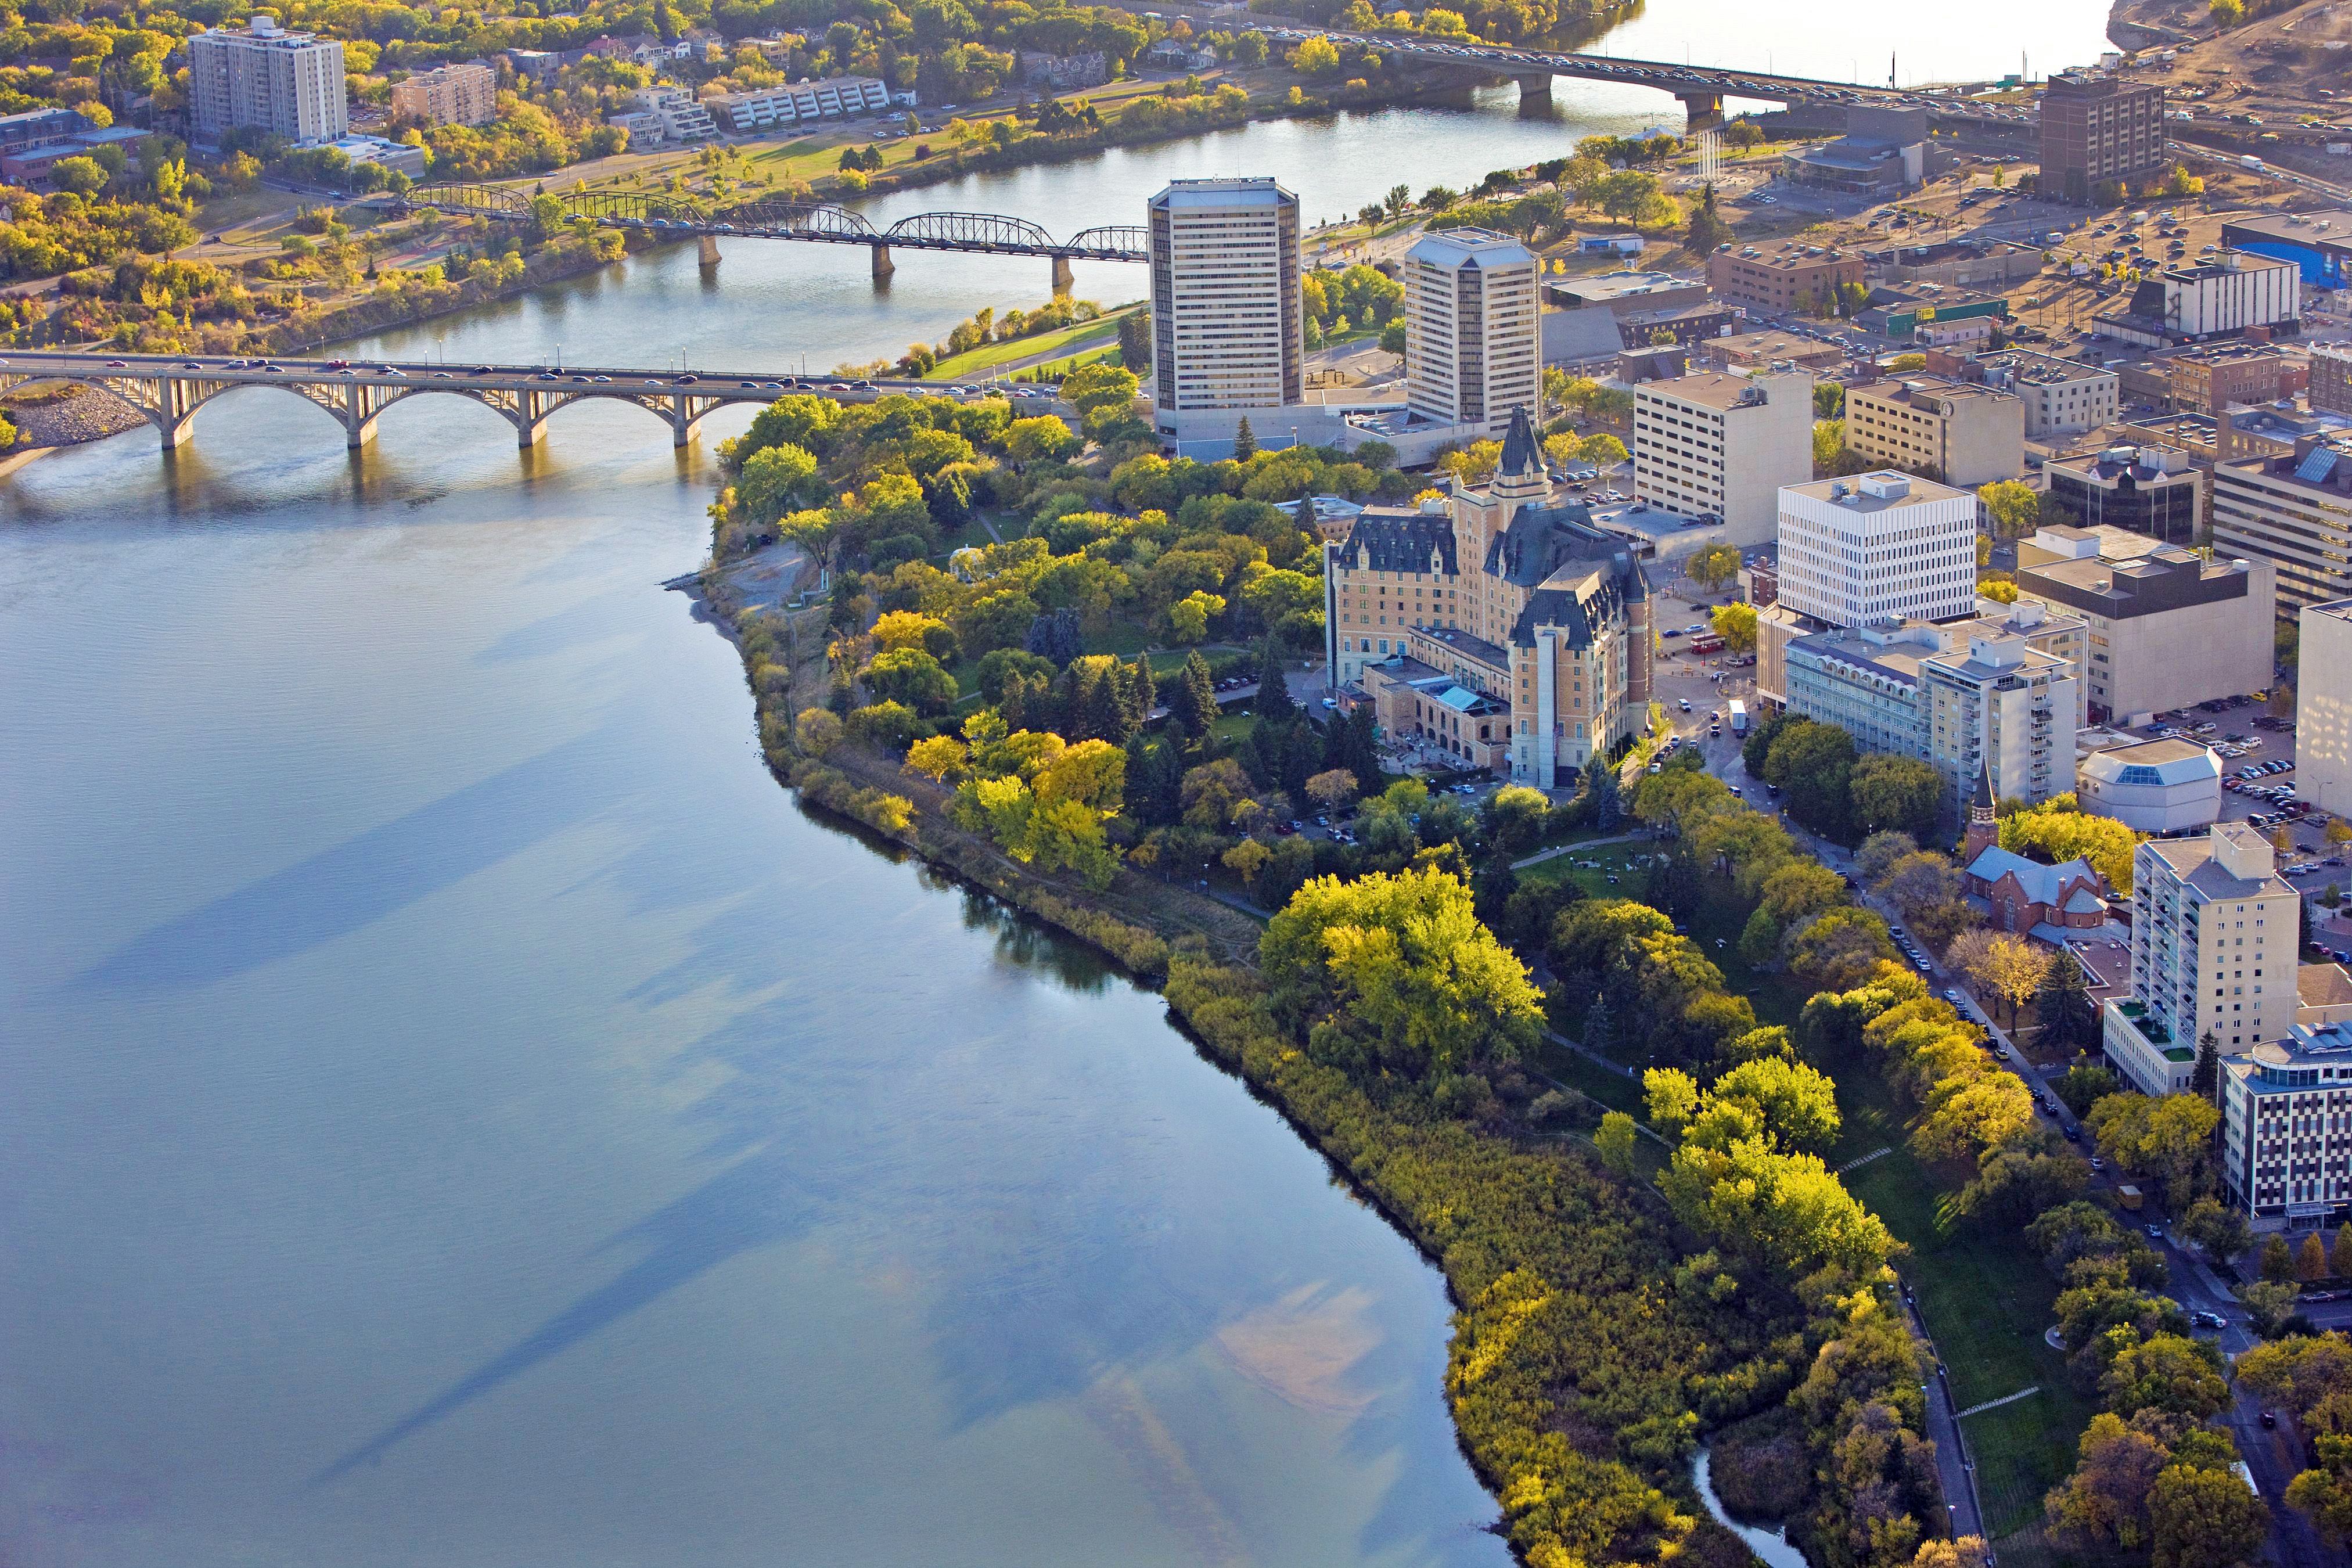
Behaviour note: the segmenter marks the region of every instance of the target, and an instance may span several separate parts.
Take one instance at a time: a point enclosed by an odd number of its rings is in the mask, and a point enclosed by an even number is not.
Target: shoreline
[[[1456,1205],[1477,1204],[1482,1194],[1433,1180],[1445,1167],[1406,1130],[1335,1068],[1311,1063],[1291,1041],[1268,1034],[1258,1009],[1257,922],[1181,887],[1152,882],[1122,866],[1115,893],[1130,879],[1147,882],[1147,918],[1179,921],[1195,906],[1212,927],[1242,921],[1247,940],[1213,953],[1209,931],[1167,932],[1104,908],[1115,897],[1057,882],[946,821],[940,805],[948,791],[897,769],[885,773],[846,743],[820,757],[802,757],[791,740],[799,666],[780,691],[761,681],[747,622],[764,638],[767,620],[795,644],[791,616],[729,607],[722,567],[709,566],[663,584],[687,594],[695,617],[707,622],[736,648],[751,703],[756,738],[770,773],[803,807],[873,840],[878,851],[913,856],[931,870],[1095,952],[1136,984],[1159,993],[1170,1024],[1202,1058],[1276,1113],[1347,1189],[1371,1208],[1439,1277],[1451,1310],[1444,1395],[1456,1448],[1496,1508],[1496,1518],[1478,1528],[1506,1540],[1515,1563],[1529,1562],[1505,1500],[1531,1478],[1507,1447],[1482,1453],[1465,1417],[1465,1404],[1481,1396],[1463,1363],[1497,1335],[1498,1317],[1516,1328],[1515,1306],[1493,1299],[1497,1289],[1534,1266],[1530,1258],[1481,1287],[1467,1279],[1468,1264],[1450,1254],[1446,1235],[1461,1239]],[[1645,1216],[1669,1226],[1654,1194],[1619,1185],[1600,1173],[1598,1159],[1528,1150],[1518,1138],[1465,1127],[1452,1129],[1479,1163],[1528,1161],[1580,1171]],[[1717,1522],[1696,1487],[1695,1456],[1654,1473],[1618,1457],[1611,1459],[1689,1508],[1694,1524],[1680,1548],[1704,1563],[1717,1539],[1738,1543],[1738,1534]],[[789,662],[791,647],[772,649]]]

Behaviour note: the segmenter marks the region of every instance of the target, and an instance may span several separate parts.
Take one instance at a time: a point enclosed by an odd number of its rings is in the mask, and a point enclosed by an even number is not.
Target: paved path
[[[1976,1489],[1973,1461],[1968,1450],[1951,1393],[1948,1369],[1907,1289],[1906,1296],[1906,1316],[1915,1334],[1935,1352],[1937,1370],[1927,1386],[1927,1435],[1936,1446],[1939,1481],[1946,1499],[1952,1535],[1986,1535],[1981,1506]]]

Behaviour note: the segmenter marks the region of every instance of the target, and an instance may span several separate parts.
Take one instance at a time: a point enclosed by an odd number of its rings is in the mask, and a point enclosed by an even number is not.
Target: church
[[[1523,408],[1514,412],[1496,475],[1481,489],[1450,479],[1445,495],[1412,508],[1367,508],[1344,541],[1324,547],[1328,670],[1336,689],[1360,690],[1387,735],[1441,751],[1459,763],[1542,788],[1569,787],[1588,762],[1641,732],[1652,697],[1654,637],[1649,584],[1630,542],[1596,526],[1583,502],[1557,497],[1532,425]]]

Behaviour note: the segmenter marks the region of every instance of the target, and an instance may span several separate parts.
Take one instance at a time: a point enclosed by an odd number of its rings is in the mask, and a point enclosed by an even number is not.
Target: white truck
[[[1741,700],[1733,699],[1728,703],[1728,718],[1730,730],[1736,736],[1748,732],[1748,715]]]

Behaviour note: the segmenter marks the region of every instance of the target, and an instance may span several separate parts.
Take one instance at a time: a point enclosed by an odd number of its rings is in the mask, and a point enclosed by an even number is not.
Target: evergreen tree
[[[1279,737],[1269,735],[1270,727],[1262,719],[1244,730],[1235,743],[1231,754],[1255,784],[1262,786],[1271,785],[1276,775],[1266,755],[1266,742],[1270,738],[1278,748]]]
[[[1140,375],[1148,374],[1151,363],[1151,326],[1149,307],[1144,307],[1128,312],[1118,319],[1120,360],[1125,368]]]
[[[1219,713],[1213,682],[1204,658],[1196,651],[1188,655],[1180,680],[1171,696],[1171,719],[1195,743],[1208,736]]]
[[[1585,771],[1585,788],[1592,799],[1591,817],[1596,829],[1603,833],[1613,831],[1619,824],[1621,810],[1620,794],[1616,770],[1597,757]]]
[[[1084,641],[1080,619],[1076,610],[1066,606],[1034,617],[1024,641],[1025,650],[1060,666],[1066,665],[1084,652]]]
[[[1079,725],[1086,737],[1123,743],[1128,731],[1115,667],[1108,669],[1091,670],[1074,709],[1081,715]]]
[[[1594,1000],[1585,1020],[1582,1043],[1588,1051],[1606,1055],[1616,1044],[1616,1031],[1613,1018],[1604,994],[1596,992]]]
[[[2200,1039],[2189,1090],[2210,1100],[2215,1099],[2219,1087],[2219,1062],[2217,1036],[2209,1028]]]
[[[1239,422],[1234,439],[1234,456],[1236,461],[1246,463],[1254,458],[1257,451],[1257,442],[1248,418],[1244,416]]]
[[[1375,720],[1369,703],[1359,704],[1350,713],[1343,728],[1347,737],[1343,761],[1337,764],[1349,770],[1356,777],[1360,793],[1376,793],[1381,786],[1382,773],[1378,753]]]
[[[2099,1043],[2099,1028],[2095,1005],[2090,995],[2080,962],[2072,951],[2062,949],[2050,967],[2035,997],[2036,1013],[2043,1027],[2042,1041],[2077,1051],[2087,1050]]]
[[[1295,706],[1288,693],[1286,678],[1276,643],[1270,637],[1262,644],[1257,687],[1252,710],[1263,718],[1288,719],[1295,713]]]
[[[1129,696],[1134,706],[1136,726],[1139,727],[1149,721],[1151,711],[1158,702],[1158,695],[1156,679],[1147,658],[1139,654],[1129,667]]]
[[[1283,790],[1303,807],[1306,804],[1305,788],[1307,782],[1318,769],[1321,749],[1312,725],[1303,720],[1297,720],[1285,727],[1285,741],[1279,783]]]

